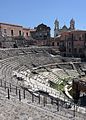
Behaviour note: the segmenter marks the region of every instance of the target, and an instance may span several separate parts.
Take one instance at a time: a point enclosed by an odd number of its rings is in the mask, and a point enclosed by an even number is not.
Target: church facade
[[[54,23],[55,24],[54,29],[54,37],[58,37],[57,36],[62,34],[64,32],[75,30],[75,22],[73,18],[70,20],[70,27],[67,27],[65,24],[61,29],[59,26],[59,21],[56,19]]]

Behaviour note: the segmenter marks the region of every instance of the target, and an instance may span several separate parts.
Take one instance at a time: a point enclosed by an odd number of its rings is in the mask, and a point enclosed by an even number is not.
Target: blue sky
[[[53,35],[54,24],[54,20],[57,18],[58,18],[60,25],[61,28],[65,23],[69,28],[69,23],[71,18],[74,18],[76,27],[78,29],[86,29],[86,0],[0,0],[0,22],[4,22],[8,23],[17,24],[21,25],[25,27],[29,27],[32,28],[37,26],[38,24],[43,23],[51,27],[51,31]]]

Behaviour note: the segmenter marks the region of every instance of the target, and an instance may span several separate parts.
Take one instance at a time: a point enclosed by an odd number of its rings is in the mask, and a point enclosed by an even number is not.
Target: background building
[[[35,29],[25,28],[23,26],[11,24],[4,23],[0,23],[0,34],[3,36],[15,37],[16,36],[22,36],[26,37],[30,36],[30,32],[34,30]]]
[[[75,31],[71,31],[62,33],[59,41],[59,47],[61,54],[61,55],[66,56],[80,57],[84,58],[82,57],[85,57],[86,41],[86,31],[80,30],[73,30]]]
[[[8,47],[18,47],[18,46],[20,47],[34,45],[39,46],[50,45],[49,42],[50,38],[51,40],[50,29],[51,31],[50,27],[46,26],[48,25],[43,24],[43,23],[38,25],[38,26],[33,29],[27,28],[22,27],[24,26],[10,24],[4,23],[0,23],[0,37],[1,35],[0,40],[0,47],[5,47],[3,48]]]
[[[31,35],[34,39],[39,40],[45,40],[50,39],[51,35],[50,34],[50,29],[51,31],[50,27],[49,27],[46,25],[42,23],[43,24],[39,24],[36,28],[35,26],[35,31],[31,31]]]
[[[54,31],[54,37],[56,37],[62,33],[68,31],[76,30],[75,29],[75,22],[73,18],[70,20],[70,27],[69,28],[65,25],[61,28],[59,28],[59,21],[56,19],[54,23],[55,24]]]

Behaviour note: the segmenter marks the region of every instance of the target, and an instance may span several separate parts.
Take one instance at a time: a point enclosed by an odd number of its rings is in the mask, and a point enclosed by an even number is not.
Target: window
[[[79,48],[79,53],[82,53],[83,52],[82,48]]]
[[[48,38],[46,37],[48,36],[44,35],[44,40]]]
[[[13,36],[13,30],[11,30],[11,36]]]
[[[86,32],[85,34],[85,42],[86,40]]]
[[[21,36],[21,31],[19,31],[19,36]]]
[[[57,46],[59,46],[59,42],[57,42]]]
[[[7,32],[5,28],[4,31],[5,35]]]
[[[79,40],[81,40],[81,37],[79,37]]]
[[[71,52],[71,49],[69,47],[69,52]]]
[[[63,47],[64,47],[64,42],[60,42],[60,46]]]
[[[74,52],[77,53],[77,48],[74,48]]]
[[[41,30],[43,28],[40,27],[39,29]]]
[[[40,39],[42,37],[40,34]]]
[[[71,47],[71,43],[69,41],[68,45],[69,43],[69,47]]]
[[[54,46],[54,42],[52,42],[52,46]]]
[[[28,36],[28,32],[27,31],[26,36]]]
[[[42,36],[42,33],[39,33],[40,36]]]

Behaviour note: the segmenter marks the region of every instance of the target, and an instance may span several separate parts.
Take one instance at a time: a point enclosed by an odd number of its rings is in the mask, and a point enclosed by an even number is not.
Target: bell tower
[[[70,30],[74,30],[75,28],[75,22],[73,18],[70,20]]]
[[[54,23],[55,27],[54,28],[54,37],[58,36],[59,34],[59,21],[56,19]]]

